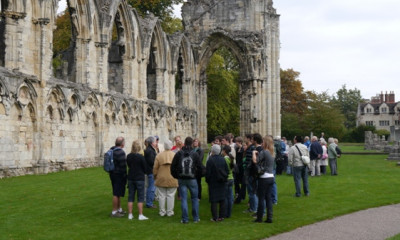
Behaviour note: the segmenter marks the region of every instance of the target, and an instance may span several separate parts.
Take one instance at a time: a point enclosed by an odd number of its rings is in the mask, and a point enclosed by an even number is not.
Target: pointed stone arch
[[[170,94],[174,96],[170,98],[175,100],[174,105],[179,106],[186,106],[190,108],[195,107],[195,98],[196,88],[193,73],[195,68],[194,61],[193,52],[188,38],[182,34],[180,34],[171,42],[173,43],[177,42],[177,45],[172,48],[172,63],[174,78],[174,84],[170,90]]]
[[[139,54],[137,47],[138,40],[140,47],[139,26],[137,16],[130,6],[128,5],[126,1],[121,1],[115,9],[115,11],[111,13],[113,17],[112,20],[113,23],[107,28],[108,32],[107,33],[109,45],[108,60],[108,88],[112,91],[129,94],[133,94],[133,88],[136,87],[132,80],[137,73],[135,75],[135,64],[137,67],[137,61],[134,61]],[[113,39],[113,34],[116,34],[116,40]]]
[[[165,34],[162,30],[160,22],[156,21],[154,27],[152,30],[148,48],[146,49],[147,55],[146,81],[147,91],[147,98],[158,101],[164,101],[165,97],[162,90],[164,86],[163,80],[167,69],[167,54],[166,49],[167,43]]]

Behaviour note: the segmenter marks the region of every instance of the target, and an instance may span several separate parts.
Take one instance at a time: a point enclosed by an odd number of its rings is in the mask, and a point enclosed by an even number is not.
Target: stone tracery
[[[176,135],[199,137],[202,142],[206,141],[207,117],[205,68],[213,52],[221,46],[227,47],[237,58],[240,64],[241,134],[258,131],[262,134],[280,135],[279,44],[279,16],[270,1],[256,0],[239,0],[187,1],[182,8],[185,32],[168,35],[163,32],[157,18],[150,16],[142,19],[124,0],[67,0],[73,27],[73,38],[69,53],[62,58],[67,69],[63,74],[52,76],[52,40],[57,0],[1,0],[0,41],[0,119],[5,126],[12,127],[13,131],[0,130],[0,156],[9,155],[16,143],[21,142],[29,147],[19,153],[20,159],[6,159],[0,157],[0,178],[4,176],[5,168],[8,174],[45,173],[62,169],[72,169],[99,165],[105,149],[113,145],[116,136],[124,135],[128,144],[136,139],[143,139],[150,135],[158,135],[161,139],[172,138]],[[112,30],[115,23],[118,37],[113,43]],[[11,136],[18,136],[21,131],[27,136],[22,140]],[[36,36],[32,41],[25,36]]]

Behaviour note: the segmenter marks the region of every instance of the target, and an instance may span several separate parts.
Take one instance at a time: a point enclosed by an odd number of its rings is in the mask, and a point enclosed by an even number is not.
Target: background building
[[[385,93],[381,92],[381,94],[377,94],[377,96],[371,98],[369,102],[360,103],[358,107],[357,118],[357,126],[362,125],[371,126],[375,126],[376,130],[384,129],[392,133],[389,139],[390,141],[397,140],[400,136],[397,136],[394,134],[396,130],[400,129],[400,102],[395,102],[395,92]]]

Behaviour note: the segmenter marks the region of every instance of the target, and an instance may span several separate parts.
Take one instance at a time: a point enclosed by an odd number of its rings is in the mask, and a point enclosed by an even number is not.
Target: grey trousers
[[[337,159],[335,158],[331,159],[330,157],[329,161],[329,165],[331,170],[331,175],[337,175]]]

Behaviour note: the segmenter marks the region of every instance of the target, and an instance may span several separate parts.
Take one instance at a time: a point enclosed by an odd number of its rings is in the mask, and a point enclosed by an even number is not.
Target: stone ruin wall
[[[2,1],[0,29],[0,97],[0,177],[46,173],[101,165],[104,152],[113,145],[117,135],[126,137],[126,149],[129,153],[132,141],[138,139],[142,141],[149,135],[159,135],[162,140],[176,135],[199,137],[204,143],[206,139],[206,93],[204,79],[204,56],[210,53],[209,46],[202,46],[207,34],[190,36],[197,24],[186,21],[185,32],[168,35],[161,31],[160,23],[155,17],[142,18],[123,0],[68,0],[73,26],[73,41],[70,48],[62,57],[63,62],[59,69],[52,69],[52,44],[58,0],[10,0]],[[280,135],[280,120],[276,114],[280,107],[274,107],[278,98],[277,90],[267,86],[268,81],[276,87],[279,79],[278,55],[274,61],[267,62],[268,50],[279,53],[263,40],[257,43],[258,49],[253,47],[256,43],[246,40],[246,36],[262,36],[266,33],[257,26],[249,33],[224,26],[218,31],[225,37],[215,39],[223,43],[239,42],[243,48],[230,47],[242,61],[245,70],[241,74],[241,104],[246,106],[246,114],[241,113],[242,132],[258,131],[275,135]],[[260,113],[252,111],[256,121],[250,123],[250,118],[246,119],[254,101],[259,101]],[[217,10],[231,1],[199,1],[206,6],[211,3]],[[182,89],[175,89],[175,76],[178,71],[182,74]],[[114,22],[118,29],[118,40],[113,42],[110,36]],[[234,1],[241,6],[230,6],[248,9],[247,3],[256,1]],[[247,61],[260,57],[257,63],[258,69]],[[219,15],[211,9],[206,10],[206,14]],[[266,55],[256,54],[261,49]],[[278,24],[278,15],[272,15]],[[252,49],[254,54],[250,56],[248,49]],[[273,65],[275,70],[268,71]],[[262,90],[257,90],[257,83]]]

